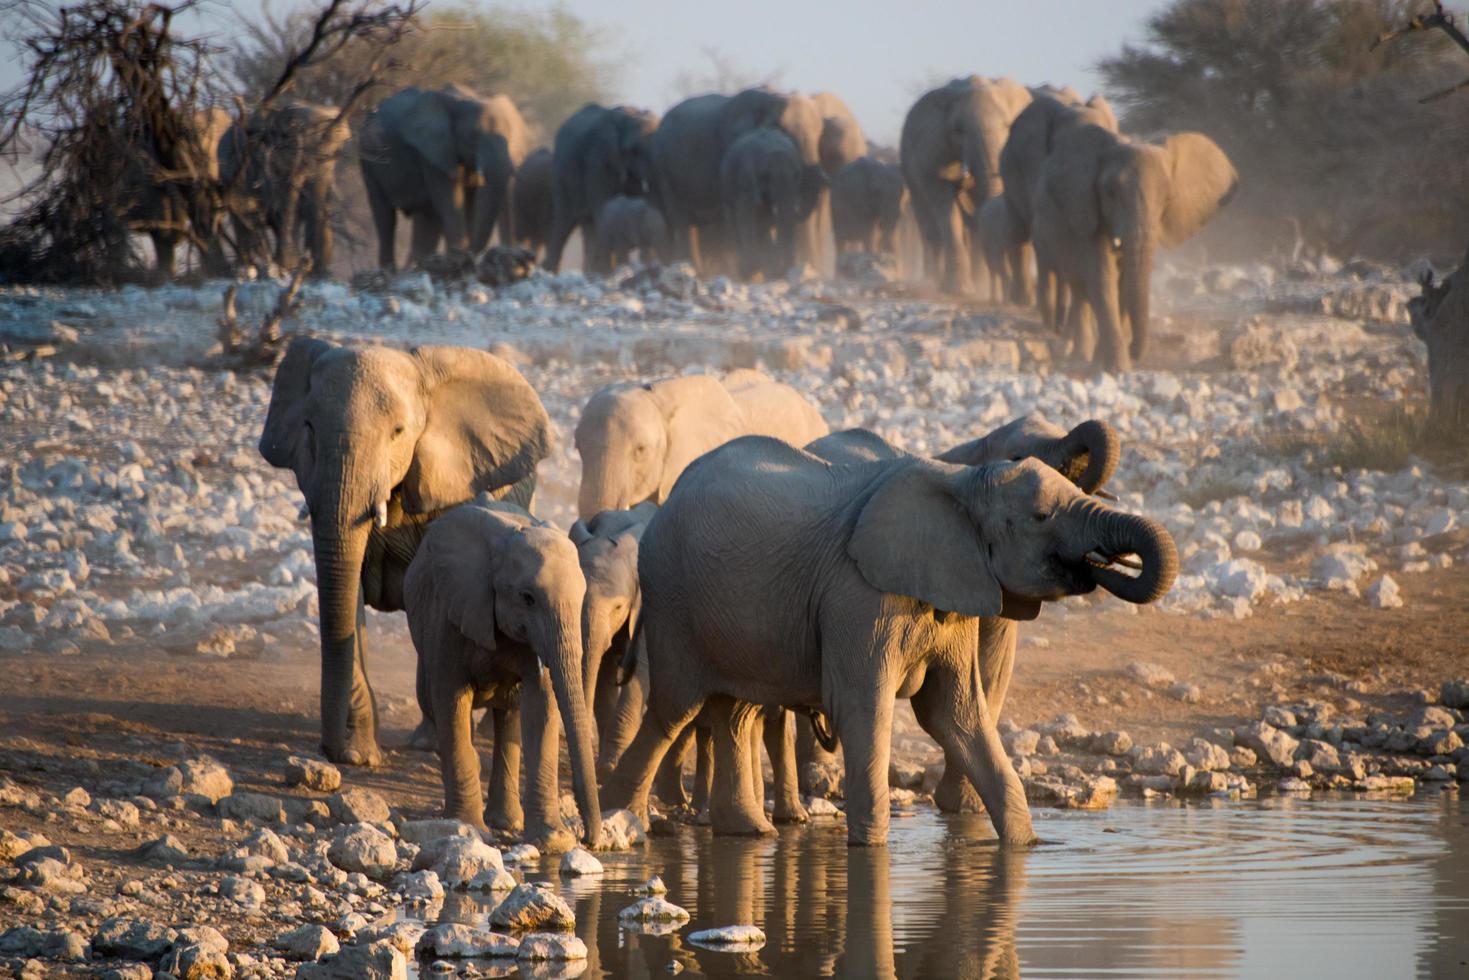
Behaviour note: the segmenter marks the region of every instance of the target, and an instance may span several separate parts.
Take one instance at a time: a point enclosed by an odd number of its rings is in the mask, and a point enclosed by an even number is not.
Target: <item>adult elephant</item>
[[[552,220],[552,185],[553,155],[550,149],[542,147],[528,155],[517,170],[513,182],[511,197],[511,209],[514,244],[527,249],[539,260],[549,240]]]
[[[822,116],[822,128],[819,140],[819,163],[829,177],[845,166],[867,154],[867,140],[860,125],[848,106],[835,94],[823,91],[812,95],[811,99]]]
[[[1159,144],[1130,141],[1097,125],[1083,125],[1061,136],[1043,165],[1035,201],[1034,234],[1038,266],[1055,272],[1072,296],[1067,323],[1085,328],[1082,306],[1089,308],[1097,326],[1095,361],[1106,370],[1125,371],[1145,353],[1149,325],[1150,279],[1154,252],[1186,243],[1232,197],[1239,180],[1231,161],[1213,141],[1200,133],[1181,132]],[[1091,337],[1073,336],[1074,345],[1083,358],[1092,359]]]
[[[926,273],[948,291],[966,294],[972,292],[973,262],[970,245],[974,218],[986,200],[1001,192],[999,158],[1013,121],[1031,101],[1031,91],[1011,80],[968,76],[927,92],[916,101],[905,118],[900,137],[900,162],[924,248]]]
[[[741,135],[760,127],[777,127],[794,141],[803,164],[819,164],[824,119],[812,98],[762,87],[745,90],[735,95],[709,94],[686,99],[668,111],[649,141],[653,195],[669,227],[673,259],[692,259],[705,275],[729,263],[730,242],[720,184],[720,168],[726,152]],[[800,224],[797,260],[821,266],[822,250],[817,220],[808,218]]]
[[[593,226],[600,208],[609,200],[620,195],[638,197],[647,194],[650,179],[649,140],[660,123],[656,114],[625,106],[608,107],[589,102],[570,117],[556,131],[552,184],[553,215],[545,265],[553,272],[558,271],[567,240],[575,229],[582,228],[587,271],[604,275],[612,270],[587,233]]]
[[[333,246],[332,220],[337,159],[352,133],[336,109],[298,101],[288,101],[268,108],[232,125],[221,139],[217,150],[220,181],[233,192],[232,206],[240,218],[236,223],[238,248],[251,257],[268,253],[277,267],[285,269],[295,266],[300,245],[312,261],[312,275],[328,276]],[[275,242],[269,250],[258,235],[268,229]]]
[[[395,267],[396,216],[402,211],[414,221],[410,259],[417,262],[435,251],[442,238],[449,250],[479,252],[487,244],[504,207],[508,207],[513,176],[530,149],[529,129],[512,100],[503,94],[486,98],[457,83],[434,91],[408,87],[385,99],[365,122],[360,154],[362,174],[379,241],[379,265],[387,270]],[[513,227],[503,238],[514,240]]]
[[[901,172],[896,165],[882,162],[873,157],[864,156],[840,168],[831,178],[829,192],[834,236],[837,252],[855,249],[873,254],[896,255],[895,233],[901,216],[906,190]]]
[[[1171,587],[1178,563],[1169,533],[1149,519],[1111,509],[1036,459],[965,467],[910,457],[840,467],[771,438],[736,439],[691,465],[641,538],[639,563],[650,686],[644,723],[604,787],[606,802],[644,812],[654,770],[673,740],[706,704],[714,714],[715,772],[710,810],[716,832],[763,833],[772,830],[751,790],[748,729],[767,705],[822,709],[832,721],[845,751],[848,843],[881,846],[888,823],[887,777],[894,698],[910,697],[920,723],[961,765],[980,795],[1002,842],[1023,845],[1035,842],[1023,788],[1006,755],[975,664],[979,617],[1034,618],[1042,602],[1103,588],[1132,603],[1154,602]],[[1133,552],[1142,559],[1135,578],[1114,567],[1114,558]]]
[[[552,426],[534,390],[510,364],[483,351],[426,345],[406,352],[380,347],[352,349],[305,337],[293,340],[277,370],[259,449],[270,465],[293,470],[310,518],[317,574],[322,664],[322,747],[330,759],[359,766],[379,763],[375,701],[366,673],[364,603],[385,610],[402,609],[402,578],[425,521],[485,490],[529,507],[537,463],[549,453]]]
[[[218,146],[233,122],[231,115],[221,107],[212,107],[188,114],[186,131],[178,142],[174,161],[152,160],[147,167],[139,166],[133,176],[131,194],[132,204],[127,214],[130,230],[148,234],[154,248],[156,272],[165,279],[176,276],[176,256],[178,245],[187,239],[191,225],[195,235],[205,242],[204,266],[208,274],[222,274],[222,253],[218,248],[212,214],[197,215],[193,210],[200,205],[190,183],[216,181],[219,175]]]
[[[564,719],[578,807],[584,816],[584,839],[594,847],[600,835],[600,813],[592,747],[592,721],[583,693],[582,608],[586,587],[575,547],[569,537],[520,508],[482,495],[431,522],[404,579],[405,607],[419,662],[419,694],[424,713],[436,729],[445,795],[445,816],[482,829],[488,824],[514,833],[524,829],[528,838],[565,851],[558,782],[559,722]],[[472,742],[472,709],[483,699],[495,710],[495,748],[491,812],[487,814],[482,796],[479,759]],[[513,740],[507,722],[512,711],[519,715],[520,739],[525,748],[527,794],[523,811],[519,799],[519,759],[502,744]]]
[[[1062,89],[1035,93],[1032,101],[1013,122],[999,159],[1003,190],[1001,197],[1007,216],[1006,266],[1020,270],[1021,277],[1011,277],[1009,300],[1019,304],[1031,304],[1033,290],[1023,252],[1025,243],[1031,240],[1035,197],[1043,165],[1060,137],[1083,125],[1095,125],[1114,133],[1119,132],[1118,122],[1105,98],[1096,94],[1084,103],[1071,89]],[[1042,282],[1041,308],[1048,325],[1055,327],[1054,317],[1058,302],[1054,276]]]
[[[818,409],[792,388],[753,370],[737,370],[720,379],[710,375],[690,375],[642,384],[620,383],[601,389],[590,398],[575,429],[575,443],[583,465],[578,502],[579,518],[588,520],[604,511],[630,508],[646,501],[664,502],[685,467],[710,450],[742,435],[768,435],[801,446],[829,431]]]
[[[768,282],[783,275],[795,265],[798,231],[819,207],[827,183],[820,165],[802,163],[795,143],[781,129],[762,127],[746,132],[733,143],[721,163],[720,181],[726,216],[738,257],[738,275],[748,280],[762,274]]]

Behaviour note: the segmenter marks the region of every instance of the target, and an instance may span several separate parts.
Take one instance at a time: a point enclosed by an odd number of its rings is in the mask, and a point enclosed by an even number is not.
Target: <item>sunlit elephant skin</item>
[[[463,348],[423,346],[406,352],[383,347],[345,348],[311,337],[293,340],[277,370],[259,448],[269,464],[294,471],[311,524],[317,574],[322,658],[322,745],[331,760],[360,765],[380,762],[374,701],[365,670],[364,603],[380,609],[401,609],[401,577],[413,551],[391,533],[401,526],[419,523],[486,490],[528,507],[534,489],[536,464],[551,450],[552,426],[534,390],[510,364],[485,352]]]
[[[398,213],[406,214],[414,221],[410,261],[417,262],[436,251],[441,240],[451,252],[482,251],[511,199],[513,178],[530,150],[530,130],[514,104],[505,94],[483,97],[462,85],[449,85],[434,91],[408,87],[385,99],[364,124],[360,153],[362,174],[379,241],[379,265],[385,269],[395,268],[394,240]],[[504,237],[514,241],[513,226]]]
[[[1035,841],[1023,789],[1008,762],[977,671],[979,616],[1033,619],[1042,602],[1103,588],[1130,602],[1153,602],[1169,589],[1177,568],[1177,552],[1168,533],[1149,519],[1113,510],[1037,459],[963,467],[909,456],[839,466],[770,438],[746,437],[712,451],[688,468],[643,535],[639,563],[650,686],[644,723],[603,788],[608,803],[645,812],[653,773],[675,737],[707,705],[715,714],[714,830],[725,833],[768,833],[769,824],[744,775],[751,727],[762,704],[822,709],[832,721],[845,751],[848,840],[873,846],[886,842],[888,757],[893,700],[909,696],[921,725],[958,760],[981,796],[998,835],[1008,845]],[[1138,554],[1142,570],[1134,577],[1114,567],[1115,556]]]
[[[520,738],[528,771],[525,826],[527,838],[542,841],[563,833],[557,773],[559,717],[565,719],[577,804],[584,818],[585,841],[595,846],[600,836],[600,815],[592,749],[592,722],[581,685],[584,669],[582,615],[586,589],[575,546],[566,535],[520,508],[485,496],[451,509],[429,525],[404,580],[405,608],[419,663],[422,708],[436,730],[445,792],[445,816],[485,828],[478,755],[472,744],[472,712],[477,696],[519,683]],[[519,784],[519,771],[503,771],[503,797],[513,799]]]

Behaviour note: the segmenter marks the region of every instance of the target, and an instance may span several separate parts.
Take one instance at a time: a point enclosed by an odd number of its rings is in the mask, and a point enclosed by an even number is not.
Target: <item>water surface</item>
[[[1036,809],[1036,830],[1047,843],[1024,854],[996,848],[985,817],[945,816],[925,807],[893,822],[887,849],[848,849],[842,825],[828,820],[785,829],[775,839],[714,838],[706,828],[688,828],[630,854],[602,855],[607,873],[599,879],[562,879],[551,860],[525,877],[551,881],[572,904],[591,959],[583,966],[537,970],[537,976],[662,978],[675,960],[687,975],[974,977],[1154,976],[1159,977],[1469,977],[1469,804],[1449,797],[1412,802],[1278,798],[1256,802],[1122,803],[1100,814]],[[636,899],[628,893],[654,873],[664,877],[671,900],[689,910],[694,921],[671,935],[645,935],[619,927],[617,912]],[[717,952],[693,947],[683,938],[696,929],[746,922],[763,927],[768,943],[757,952]],[[429,919],[483,922],[493,903],[458,895]],[[514,973],[508,962],[486,968]]]

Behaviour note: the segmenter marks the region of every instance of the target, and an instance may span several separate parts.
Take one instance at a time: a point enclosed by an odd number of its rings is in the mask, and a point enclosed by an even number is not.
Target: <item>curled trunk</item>
[[[1142,566],[1137,576],[1130,576],[1113,565],[1103,568],[1091,567],[1091,573],[1096,583],[1117,597],[1129,602],[1143,604],[1157,601],[1170,589],[1178,570],[1178,556],[1172,536],[1158,523],[1148,518],[1096,507],[1087,534],[1096,544],[1096,549],[1109,558],[1126,554],[1137,554]]]
[[[1089,494],[1104,486],[1114,473],[1120,460],[1120,440],[1114,428],[1104,421],[1091,419],[1076,426],[1060,441],[1064,463],[1056,468],[1062,472],[1081,489]],[[1085,454],[1085,464],[1080,462]]]

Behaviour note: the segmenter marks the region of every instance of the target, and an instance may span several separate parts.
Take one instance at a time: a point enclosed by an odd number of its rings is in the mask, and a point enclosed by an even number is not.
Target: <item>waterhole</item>
[[[1035,810],[1035,827],[1046,843],[1024,854],[1000,850],[983,816],[946,816],[924,807],[893,821],[887,849],[848,849],[841,824],[829,820],[785,829],[771,839],[714,838],[706,828],[686,828],[630,853],[601,855],[605,875],[578,879],[561,877],[552,858],[524,873],[528,881],[548,881],[573,905],[588,961],[518,971],[513,961],[475,961],[480,975],[636,977],[682,976],[1025,977],[1112,976],[1195,977],[1469,977],[1469,804],[1447,798],[1409,802],[1350,799],[1272,799],[1255,802],[1123,803],[1101,813]],[[691,912],[692,922],[666,935],[646,935],[618,924],[618,912],[636,899],[630,892],[654,873],[665,879],[671,900]],[[696,929],[755,923],[767,938],[756,951],[720,952],[694,946],[685,938]],[[458,894],[427,910],[424,921],[484,924],[495,900]]]

